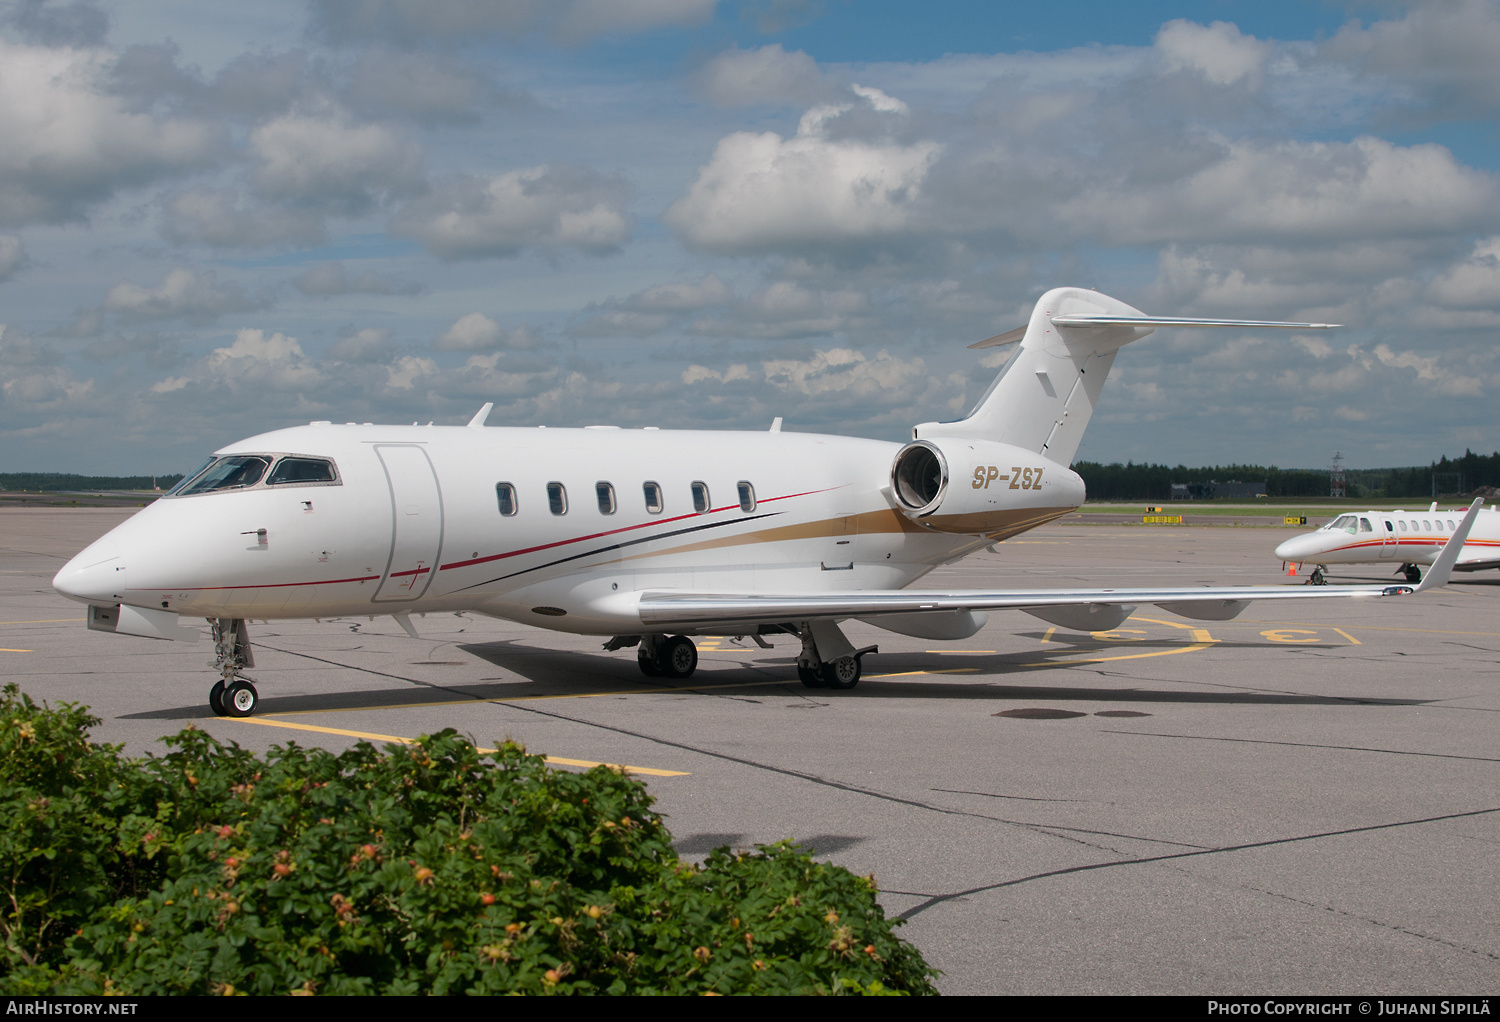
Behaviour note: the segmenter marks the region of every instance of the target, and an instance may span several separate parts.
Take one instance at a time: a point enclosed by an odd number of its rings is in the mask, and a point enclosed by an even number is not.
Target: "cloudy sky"
[[[1079,458],[1321,466],[1339,449],[1353,467],[1396,465],[1500,446],[1494,396],[1500,385],[1500,2],[1335,3],[1224,0],[897,3],[889,0],[265,0],[235,6],[178,0],[4,0],[0,23],[0,471],[166,472],[187,470],[219,444],[309,419],[459,423],[493,400],[492,424],[764,428],[779,414],[788,428],[902,439],[913,423],[962,415],[994,374],[995,355],[964,346],[1022,323],[1036,297],[1053,285],[1093,286],[1156,314],[1335,321],[1348,329],[1317,335],[1161,332],[1122,353]]]

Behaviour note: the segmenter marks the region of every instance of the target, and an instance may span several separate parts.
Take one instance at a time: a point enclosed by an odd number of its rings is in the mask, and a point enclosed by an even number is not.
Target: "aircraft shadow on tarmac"
[[[1085,659],[1089,654],[1128,655],[1121,650],[1188,652],[1191,640],[1146,640],[1126,644],[1055,634],[1048,640],[1057,650],[1025,650],[991,654],[917,651],[882,654],[866,663],[866,678],[854,691],[807,690],[795,677],[795,660],[789,647],[782,655],[756,656],[738,665],[718,667],[707,657],[693,679],[644,678],[629,657],[533,646],[515,639],[460,645],[456,648],[515,676],[443,683],[408,676],[410,667],[455,665],[453,661],[394,664],[377,675],[414,686],[405,690],[393,687],[277,697],[272,677],[264,685],[258,715],[494,702],[626,697],[633,694],[681,692],[685,696],[774,690],[815,699],[1030,699],[1083,702],[1317,706],[1349,705],[1400,706],[1424,705],[1431,700],[1333,696],[1253,689],[1250,685],[1212,690],[1015,683],[1015,678],[1048,675],[1060,669],[1100,670],[1100,660]],[[119,719],[204,719],[213,716],[205,704],[122,715]],[[1287,647],[1217,641],[1212,648],[1277,652],[1346,649],[1343,645],[1314,643]]]

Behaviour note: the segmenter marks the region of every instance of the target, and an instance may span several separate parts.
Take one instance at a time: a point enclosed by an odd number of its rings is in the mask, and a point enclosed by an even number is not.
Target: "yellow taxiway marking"
[[[1043,643],[1049,643],[1052,641],[1052,637],[1056,631],[1056,627],[1049,627],[1040,640]]]
[[[612,690],[600,692],[505,697],[501,696],[485,699],[455,699],[424,702],[343,707],[320,709],[278,711],[277,716],[356,712],[398,709],[410,709],[472,704],[477,703],[494,703],[498,704],[530,701],[617,696],[694,692],[707,692],[719,689],[735,689],[789,684],[786,680],[738,683],[708,686],[687,686],[641,689]]]
[[[379,741],[410,745],[416,742],[411,738],[274,720],[262,717],[224,718],[242,723],[338,735],[374,741]],[[548,756],[544,758],[548,764],[590,768],[603,765],[615,768],[627,773],[661,777],[676,776],[690,776],[687,772],[663,770],[619,764],[611,764],[567,758]],[[497,750],[480,748],[479,753],[492,754]]]
[[[966,650],[951,649],[947,650],[925,650],[924,653],[929,654],[996,654],[1000,652],[995,650]]]
[[[70,618],[66,619],[49,619],[18,621],[8,621],[0,622],[0,626],[7,625],[18,625],[40,623],[62,623],[71,622],[76,623],[85,621],[85,618]]]
[[[1362,643],[1351,635],[1341,629],[1335,627],[1332,630],[1336,632],[1340,635],[1349,640],[1352,645],[1358,645]]]
[[[0,652],[8,652],[27,653],[34,652],[33,650],[21,649],[0,648]]]
[[[880,674],[873,674],[864,677],[868,680],[884,679],[908,676],[971,673],[977,673],[978,668],[962,668],[958,669],[928,670],[921,670]]]
[[[1097,658],[1077,659],[1061,659],[1052,661],[1019,665],[1030,667],[1051,667],[1075,664],[1095,663],[1129,659],[1156,657],[1201,650],[1211,648],[1217,639],[1205,642],[1197,642],[1183,647],[1147,653],[1133,654]]]

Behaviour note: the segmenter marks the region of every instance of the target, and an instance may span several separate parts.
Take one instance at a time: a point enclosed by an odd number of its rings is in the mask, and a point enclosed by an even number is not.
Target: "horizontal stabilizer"
[[[1302,329],[1336,329],[1342,324],[1197,318],[1096,315],[1063,315],[1051,317],[1050,321],[1053,325],[1071,327],[1096,327],[1118,325],[1143,327],[1216,327]],[[972,347],[988,346],[991,342],[985,341]],[[997,343],[1003,343],[997,338],[992,338]]]
[[[969,345],[968,349],[981,349],[993,347],[998,347],[1021,341],[1024,337],[1028,328],[1027,326],[1021,326],[1006,332]]]

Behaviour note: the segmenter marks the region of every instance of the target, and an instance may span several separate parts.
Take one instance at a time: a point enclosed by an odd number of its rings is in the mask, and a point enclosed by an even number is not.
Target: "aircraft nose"
[[[1274,554],[1278,559],[1291,562],[1300,562],[1305,560],[1319,552],[1320,543],[1316,534],[1303,534],[1287,540],[1276,547]]]
[[[101,539],[88,547],[67,563],[53,578],[53,587],[57,592],[72,599],[89,603],[120,603],[125,591],[125,564],[120,548],[110,539]]]

